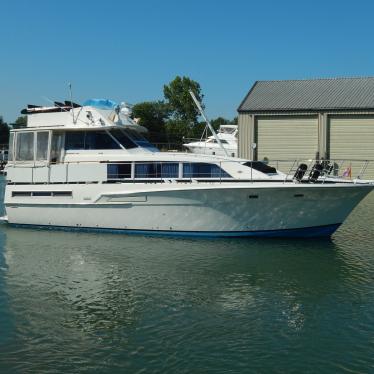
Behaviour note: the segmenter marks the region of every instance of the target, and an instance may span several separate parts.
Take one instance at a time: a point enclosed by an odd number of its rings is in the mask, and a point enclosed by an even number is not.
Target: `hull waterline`
[[[292,229],[275,230],[253,231],[227,232],[210,232],[198,231],[194,232],[188,231],[147,230],[143,230],[103,228],[81,227],[57,226],[22,224],[9,224],[9,226],[14,227],[29,229],[54,230],[59,231],[103,233],[132,235],[153,236],[157,236],[195,238],[238,238],[243,237],[248,238],[252,237],[263,238],[316,238],[329,237],[338,229],[341,223],[316,227]]]

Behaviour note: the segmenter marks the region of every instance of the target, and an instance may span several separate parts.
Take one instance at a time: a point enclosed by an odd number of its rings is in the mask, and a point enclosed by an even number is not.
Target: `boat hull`
[[[98,185],[63,185],[63,189],[72,191],[72,197],[12,197],[12,190],[25,191],[26,186],[8,186],[5,201],[9,224],[67,229],[96,230],[141,234],[208,237],[238,237],[242,236],[273,237],[313,237],[330,236],[339,226],[354,208],[371,190],[374,186],[364,185],[334,186],[281,184],[268,187],[241,185],[233,186],[219,185],[213,186],[190,185],[182,186],[144,185],[141,190],[139,185],[106,184]],[[56,186],[33,186],[31,188],[51,190]]]

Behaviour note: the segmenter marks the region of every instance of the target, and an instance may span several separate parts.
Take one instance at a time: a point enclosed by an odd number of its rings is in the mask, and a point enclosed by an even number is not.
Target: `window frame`
[[[67,130],[64,132],[65,136],[64,147],[65,152],[72,153],[86,152],[109,151],[117,151],[125,149],[119,141],[113,136],[110,133],[107,129],[94,129],[90,130],[84,129],[82,130]],[[103,132],[102,133],[110,138],[117,146],[117,148],[87,148],[88,141],[86,141],[87,137],[87,134],[94,134],[99,132]],[[72,148],[66,149],[66,140],[69,134],[77,134],[82,136],[82,148]]]
[[[109,162],[111,163],[107,163],[107,180],[122,180],[127,179],[125,180],[133,179],[134,172],[134,168],[133,167],[134,163],[132,162]],[[128,175],[127,173],[125,177],[120,177],[118,172],[119,166],[120,165],[129,165],[130,169],[130,173]],[[112,169],[116,169],[116,173],[114,173]]]
[[[15,144],[14,151],[14,162],[17,163],[34,163],[35,161],[35,141],[36,137],[35,135],[35,131],[20,131],[16,133],[15,141],[14,144]],[[19,147],[19,139],[26,134],[31,134],[33,138],[32,141],[32,152],[33,156],[32,159],[19,159],[18,154],[19,154],[21,150]]]
[[[51,131],[49,130],[37,130],[36,132],[35,130],[34,141],[34,161],[37,163],[45,163],[49,162],[50,147],[51,141]],[[38,138],[40,133],[47,133],[48,135],[46,147],[46,158],[42,159],[37,159],[38,149]]]
[[[49,144],[48,163],[51,164],[57,164],[61,163],[64,158],[65,154],[65,131],[58,130],[56,131],[51,131],[51,133],[49,139]],[[53,140],[54,136],[59,136],[57,135],[61,135],[62,139],[60,147],[60,151],[58,155],[58,159],[55,160],[57,161],[52,161],[51,156],[52,158],[52,150]]]
[[[180,175],[180,162],[176,161],[164,161],[166,162],[158,161],[135,161],[134,163],[133,161],[134,167],[134,171],[132,175],[133,179],[138,180],[163,180],[178,179]],[[151,177],[147,176],[148,175],[142,176],[137,176],[137,172],[136,167],[137,165],[141,166],[142,165],[148,165],[148,164],[152,165],[154,170],[155,170],[155,176]],[[177,168],[175,176],[166,176],[162,174],[166,171],[163,171],[163,165],[167,165],[165,164],[172,164],[173,166],[177,166]]]
[[[202,162],[183,162],[182,165],[182,178],[185,179],[205,180],[206,179],[212,180],[217,179],[232,179],[233,177],[219,165],[215,164],[216,163]],[[200,176],[194,176],[194,172],[192,168],[191,175],[184,175],[188,173],[186,172],[185,171],[185,166],[189,166],[193,168],[193,165],[206,166],[210,166],[210,175]],[[212,168],[215,168],[219,169],[219,174],[221,175],[216,176],[212,176]]]
[[[114,128],[110,130],[106,130],[109,135],[119,144],[122,149],[127,150],[139,148],[138,144],[134,141],[132,137],[128,135],[124,129],[118,128]],[[114,135],[110,132],[113,131],[118,131],[122,133],[134,146],[127,148],[120,142],[120,140],[115,137],[115,133]]]
[[[8,163],[12,164],[15,162],[14,151],[14,145],[16,136],[16,133],[11,131],[9,134],[8,151]],[[11,159],[9,159],[9,157],[11,154]]]
[[[110,168],[115,168],[116,165],[121,165],[121,162],[109,162],[107,168],[107,181],[116,181],[127,180],[140,181],[147,180],[151,181],[178,180],[210,180],[233,179],[233,177],[219,165],[212,163],[184,162],[186,161],[158,161],[148,160],[146,161],[140,161],[124,162],[122,163],[130,165],[131,173],[128,173],[125,177],[121,177],[111,171]],[[184,176],[184,165],[192,165],[195,164],[204,164],[210,166],[210,175],[212,172],[212,168],[217,168],[222,171],[221,175],[214,176],[208,175],[192,176]],[[150,177],[147,175],[136,175],[136,165],[142,165],[146,164],[155,164],[157,169],[156,172],[156,176]],[[162,164],[175,164],[177,167],[177,172],[172,176],[162,176]],[[158,166],[160,166],[161,170],[158,170]],[[159,177],[157,175],[160,173]]]

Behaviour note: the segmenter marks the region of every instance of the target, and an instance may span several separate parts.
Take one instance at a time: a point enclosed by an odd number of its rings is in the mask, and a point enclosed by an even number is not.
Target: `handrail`
[[[253,168],[255,161],[250,161],[231,159],[206,160],[186,161],[180,158],[160,161],[154,160],[135,161],[81,160],[68,161],[61,163],[47,163],[30,161],[28,162],[9,162],[8,167],[18,169],[30,168],[31,172],[27,178],[31,179],[31,183],[36,183],[41,180],[40,173],[36,175],[36,170],[47,167],[48,171],[45,182],[51,183],[51,170],[56,166],[65,165],[57,172],[61,174],[57,177],[63,183],[69,183],[71,172],[72,165],[86,165],[99,164],[109,165],[113,164],[118,165],[131,165],[130,170],[123,175],[116,177],[108,175],[103,179],[102,174],[98,180],[103,181],[110,179],[114,179],[119,180],[123,179],[136,181],[140,179],[161,180],[189,179],[191,181],[201,179],[209,179],[222,181],[227,179],[225,174],[234,175],[234,180],[250,180],[252,183],[258,177],[256,167]],[[317,164],[324,165],[318,180],[324,183],[330,178],[356,181],[363,178],[367,171],[374,172],[374,160],[343,159],[325,160],[309,159],[305,160],[297,159],[289,160],[285,159],[283,160],[271,160],[268,164],[276,164],[281,173],[278,173],[284,183],[295,179],[294,175],[298,167],[302,162],[308,166],[303,179],[307,181],[314,166]],[[193,165],[197,163],[215,164],[220,168],[213,173],[209,171],[205,174],[200,172],[197,177],[191,173],[183,177],[183,165],[188,164]],[[144,176],[135,176],[135,166],[143,164],[156,164],[162,165],[156,170],[152,176],[147,169]],[[237,163],[241,165],[240,174],[233,174],[229,165]],[[177,170],[168,168],[163,169],[163,164],[177,164],[179,165]],[[244,162],[249,163],[250,170],[245,169]],[[172,173],[169,177],[168,173]],[[187,170],[192,170],[192,167]]]
[[[285,177],[284,181],[285,183],[288,177],[292,172],[294,170],[295,162],[297,165],[297,160],[294,160],[292,165],[287,174]]]

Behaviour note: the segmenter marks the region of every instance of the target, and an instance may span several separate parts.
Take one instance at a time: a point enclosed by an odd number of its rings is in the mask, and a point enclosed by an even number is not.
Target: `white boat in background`
[[[269,237],[300,237],[329,236],[334,232],[356,206],[374,187],[370,182],[329,177],[328,162],[311,164],[310,168],[302,163],[294,173],[284,174],[260,162],[221,156],[169,152],[159,152],[142,136],[147,130],[132,121],[130,108],[125,105],[108,105],[97,100],[83,106],[71,105],[26,109],[27,127],[11,130],[4,202],[9,224],[23,226],[149,234],[220,237],[260,236]]]
[[[220,156],[225,156],[225,153],[213,135],[203,139],[198,140],[196,139],[185,139],[189,142],[182,145],[190,151],[188,152],[199,154],[215,155]],[[237,157],[238,140],[237,137],[238,133],[238,129],[237,125],[221,125],[218,130],[217,135],[221,142],[223,147],[226,149],[227,153],[230,157]]]

